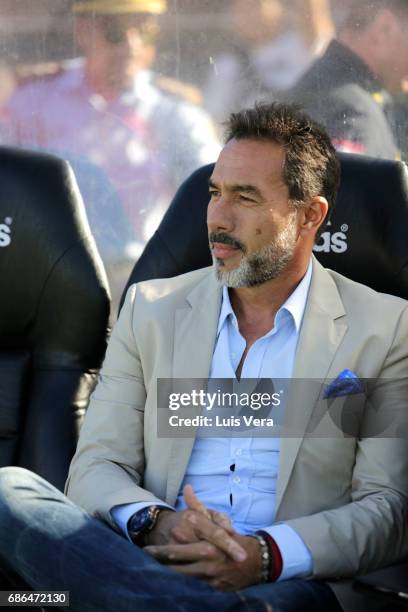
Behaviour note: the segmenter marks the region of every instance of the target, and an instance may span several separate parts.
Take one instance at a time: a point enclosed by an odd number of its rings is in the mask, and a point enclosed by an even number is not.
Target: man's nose
[[[213,198],[208,205],[207,214],[207,223],[209,231],[219,231],[232,232],[234,228],[235,224],[233,216],[233,212],[227,198],[221,196],[216,199]]]

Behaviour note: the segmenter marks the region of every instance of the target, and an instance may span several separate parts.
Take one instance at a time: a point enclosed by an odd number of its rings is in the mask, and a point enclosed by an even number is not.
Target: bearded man
[[[322,267],[311,254],[315,239],[335,199],[339,180],[339,163],[327,133],[305,115],[288,105],[270,104],[233,114],[228,122],[226,142],[211,177],[208,228],[214,266],[173,278],[142,282],[131,287],[112,335],[100,378],[84,422],[66,486],[68,499],[37,476],[18,468],[0,469],[0,536],[4,566],[18,573],[33,588],[70,590],[72,610],[126,610],[139,603],[143,609],[206,610],[271,609],[276,611],[341,610],[334,594],[347,578],[398,561],[407,551],[406,515],[408,451],[404,439],[374,436],[387,411],[406,403],[406,393],[391,383],[406,378],[408,313],[406,301],[376,292]],[[293,424],[296,435],[256,435],[255,431],[237,432],[197,427],[187,435],[160,435],[163,419],[173,419],[175,405],[163,409],[159,388],[162,380],[207,379],[209,389],[215,380],[276,379],[334,380],[326,396],[333,401],[343,395],[345,379],[349,395],[358,394],[363,380],[378,380],[363,411],[360,434],[352,436],[329,434],[330,411],[322,412],[323,435],[306,435],[316,406],[321,406],[320,385],[289,397],[284,406],[285,423]],[[197,406],[193,395],[186,414],[209,413],[208,405]],[[185,408],[186,393],[178,397]]]

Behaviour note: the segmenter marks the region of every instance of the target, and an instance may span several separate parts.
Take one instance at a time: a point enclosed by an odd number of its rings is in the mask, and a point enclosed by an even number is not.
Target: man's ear
[[[323,223],[328,213],[329,206],[326,198],[319,196],[315,196],[308,201],[301,210],[300,221],[300,236],[306,237],[309,235],[314,238],[320,227]]]

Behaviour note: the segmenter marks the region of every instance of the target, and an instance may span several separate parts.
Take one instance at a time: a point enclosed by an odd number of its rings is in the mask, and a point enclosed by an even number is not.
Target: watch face
[[[133,515],[129,522],[129,526],[128,530],[131,538],[136,536],[143,531],[149,527],[151,522],[151,514],[150,507],[146,507]]]

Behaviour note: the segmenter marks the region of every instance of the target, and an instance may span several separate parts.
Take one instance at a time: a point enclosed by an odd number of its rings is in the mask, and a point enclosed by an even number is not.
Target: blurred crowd
[[[55,153],[69,160],[74,168],[97,243],[106,265],[116,301],[132,265],[160,221],[177,187],[195,168],[216,160],[222,140],[222,123],[229,113],[262,100],[282,99],[295,101],[327,128],[338,150],[390,159],[408,159],[408,1],[402,0],[148,0],[21,0],[17,3],[0,0],[1,29],[0,88],[0,143]]]

